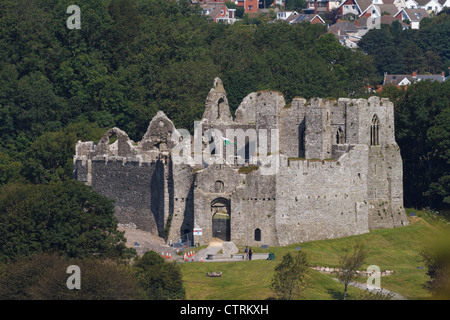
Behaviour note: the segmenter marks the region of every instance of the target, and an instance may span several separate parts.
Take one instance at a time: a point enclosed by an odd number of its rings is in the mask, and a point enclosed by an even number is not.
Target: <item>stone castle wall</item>
[[[280,245],[314,240],[336,238],[369,232],[368,217],[368,205],[366,200],[367,186],[367,163],[359,161],[360,157],[367,157],[368,148],[364,146],[358,146],[338,160],[287,160],[282,162],[276,181],[276,226],[278,238]]]
[[[402,164],[399,148],[395,141],[393,104],[384,98],[324,100],[296,98],[286,105],[283,95],[277,92],[263,91],[252,93],[245,97],[236,112],[235,119],[231,116],[225,90],[220,79],[215,79],[213,88],[209,92],[201,125],[201,150],[195,149],[191,155],[214,149],[207,163],[175,162],[172,151],[181,144],[182,137],[170,120],[161,111],[153,118],[143,139],[135,144],[126,133],[117,128],[110,129],[99,142],[78,142],[74,159],[74,177],[115,201],[116,216],[121,224],[135,223],[139,229],[152,232],[171,242],[188,239],[194,228],[202,227],[203,235],[194,239],[207,244],[214,236],[243,245],[283,245],[313,240],[335,238],[365,233],[371,229],[398,227],[408,224],[403,205]],[[209,145],[211,137],[202,136],[210,128],[238,144],[226,147],[219,144]],[[266,143],[270,158],[278,160],[271,173],[267,170],[265,154],[259,146]],[[267,132],[266,137],[258,135],[252,147],[248,137],[238,137],[239,133],[261,132],[261,128]],[[379,120],[377,142],[374,146],[371,136],[374,115]],[[232,159],[245,150],[245,164],[219,158],[231,155]],[[240,171],[241,166],[257,165],[256,170]],[[109,143],[112,136],[118,137],[114,143]],[[230,128],[235,135],[226,135]],[[196,138],[191,136],[191,148]]]

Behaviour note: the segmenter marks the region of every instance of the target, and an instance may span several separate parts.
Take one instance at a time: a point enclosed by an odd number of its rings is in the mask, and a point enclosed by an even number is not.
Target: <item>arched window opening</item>
[[[255,229],[254,233],[254,237],[255,241],[261,241],[261,231],[258,227],[257,229]]]
[[[221,97],[218,101],[217,106],[217,118],[220,118],[221,114],[220,111],[222,102],[223,103],[224,103],[224,99],[222,98]]]
[[[345,142],[345,136],[343,130],[339,127],[338,131],[337,129],[336,138],[336,144],[344,144]]]
[[[378,146],[379,144],[379,139],[380,123],[378,118],[377,115],[374,115],[372,119],[372,120],[370,128],[370,145],[373,146]]]
[[[215,193],[220,193],[224,192],[224,184],[223,182],[218,180],[218,181],[215,182]]]

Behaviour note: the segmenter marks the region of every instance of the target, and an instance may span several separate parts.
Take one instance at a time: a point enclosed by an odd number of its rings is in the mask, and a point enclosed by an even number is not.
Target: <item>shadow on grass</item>
[[[344,300],[344,293],[342,291],[338,291],[334,289],[329,289],[327,290],[329,295],[335,300]]]

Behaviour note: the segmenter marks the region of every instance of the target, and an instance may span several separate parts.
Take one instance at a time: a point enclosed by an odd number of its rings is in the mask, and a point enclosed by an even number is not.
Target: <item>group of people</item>
[[[248,260],[252,260],[252,258],[253,252],[251,248],[247,247],[245,248],[246,258]]]

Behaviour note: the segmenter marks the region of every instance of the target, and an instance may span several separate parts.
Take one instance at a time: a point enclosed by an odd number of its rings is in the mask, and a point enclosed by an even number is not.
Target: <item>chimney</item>
[[[413,79],[416,79],[417,74],[416,71],[413,71],[413,75],[412,73]]]
[[[317,0],[314,0],[314,14],[317,14]]]

